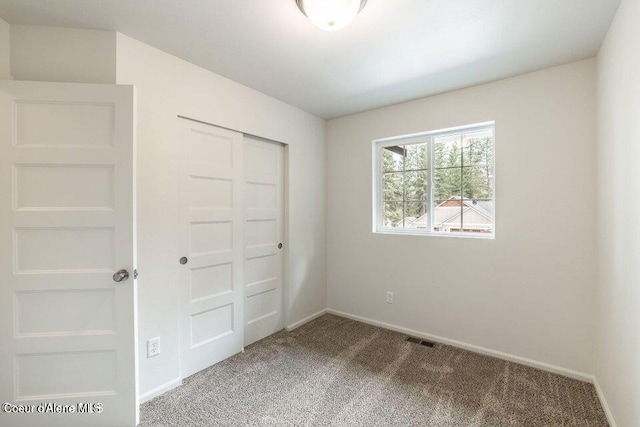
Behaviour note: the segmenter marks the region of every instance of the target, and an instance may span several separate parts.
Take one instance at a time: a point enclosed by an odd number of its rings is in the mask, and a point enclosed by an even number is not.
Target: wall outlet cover
[[[392,304],[394,300],[394,293],[392,292],[387,292],[386,301],[388,304]]]
[[[148,358],[156,356],[160,354],[160,340],[159,336],[151,339],[150,338],[147,342],[147,356]]]

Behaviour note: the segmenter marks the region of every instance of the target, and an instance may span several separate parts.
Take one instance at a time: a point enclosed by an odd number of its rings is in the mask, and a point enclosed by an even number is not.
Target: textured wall
[[[25,25],[11,25],[11,71],[14,78],[18,80],[47,81],[91,83],[115,83],[116,59],[116,33],[111,31],[93,30]]]
[[[599,115],[598,119],[599,131],[599,254],[600,268],[597,294],[596,377],[618,427],[640,426],[640,268],[640,173],[640,25],[640,0],[624,0],[622,3],[598,57]]]
[[[328,121],[328,308],[541,362],[585,374],[593,374],[593,297],[595,282],[596,91],[595,60],[589,59],[492,83]],[[372,140],[493,120],[496,124],[496,240],[374,234],[372,230]],[[395,291],[395,304],[385,304],[386,291]]]
[[[11,74],[10,65],[10,24],[0,18],[0,79],[5,79],[9,78]]]

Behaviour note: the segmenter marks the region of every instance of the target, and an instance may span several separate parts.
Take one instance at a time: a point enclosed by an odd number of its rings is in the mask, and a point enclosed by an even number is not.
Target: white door
[[[181,374],[183,378],[191,375],[241,351],[243,347],[243,322],[242,287],[243,281],[242,258],[242,193],[243,143],[242,134],[200,123],[179,119],[179,133],[178,142],[181,155],[181,185],[182,235],[180,267],[181,329]]]
[[[245,162],[244,233],[245,321],[245,346],[281,330],[284,326],[283,305],[283,255],[282,245],[284,241],[284,148],[281,144],[267,142],[254,138],[245,136],[244,153]]]
[[[32,406],[35,414],[16,414],[0,410],[0,426],[134,426],[137,422],[137,389],[135,317],[133,182],[134,176],[134,89],[127,86],[1,81],[0,88],[0,400],[16,406],[4,406],[11,411]],[[112,277],[118,270],[128,270],[129,278],[116,283]],[[40,406],[53,403],[63,413],[47,413],[53,406]]]

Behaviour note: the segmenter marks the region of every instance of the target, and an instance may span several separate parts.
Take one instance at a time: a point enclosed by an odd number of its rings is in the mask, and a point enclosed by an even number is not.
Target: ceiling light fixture
[[[366,4],[368,0],[296,0],[296,4],[304,15],[315,25],[325,31],[336,31],[346,27],[353,21]]]

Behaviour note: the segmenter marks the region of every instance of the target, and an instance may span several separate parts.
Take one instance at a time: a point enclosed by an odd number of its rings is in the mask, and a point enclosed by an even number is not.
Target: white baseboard
[[[602,391],[596,376],[594,379],[594,384],[597,394],[606,416],[608,422],[611,427],[617,427],[616,423],[605,396],[603,390]]]
[[[151,400],[156,397],[182,385],[182,378],[177,378],[155,388],[144,393],[139,396],[139,404],[142,404],[146,402]]]
[[[327,312],[327,309],[323,309],[303,319],[292,324],[286,326],[286,330],[289,331],[293,330],[317,318],[321,316]]]
[[[593,383],[594,379],[593,375],[568,369],[542,362],[474,345],[446,338],[428,333],[390,324],[367,318],[335,310],[329,308],[325,312],[332,314],[391,330],[420,338],[426,339],[481,354],[494,357],[535,368],[550,372],[586,382]]]

